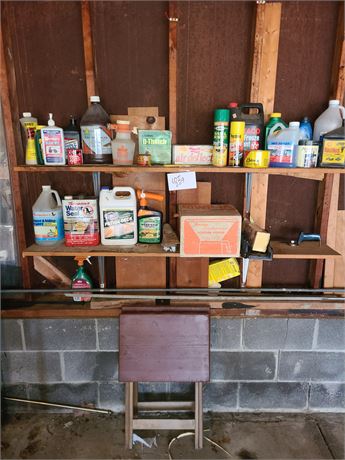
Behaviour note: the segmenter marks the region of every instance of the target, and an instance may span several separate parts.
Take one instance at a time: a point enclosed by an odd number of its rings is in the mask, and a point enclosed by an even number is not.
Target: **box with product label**
[[[242,219],[240,214],[232,205],[179,205],[180,227],[180,253],[181,257],[238,257],[240,254],[241,228]]]
[[[176,164],[202,165],[208,165],[212,164],[212,158],[213,146],[209,145],[173,145],[173,163]]]
[[[217,283],[236,277],[240,275],[240,270],[239,265],[236,258],[229,258],[225,259],[214,261],[209,264],[209,285]]]
[[[151,156],[151,164],[171,164],[171,140],[172,136],[171,131],[165,130],[138,130],[138,138],[139,154],[145,154],[149,153]]]

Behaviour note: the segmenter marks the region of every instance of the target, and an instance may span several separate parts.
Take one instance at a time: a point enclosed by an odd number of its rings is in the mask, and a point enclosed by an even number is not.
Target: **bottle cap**
[[[73,198],[73,196],[71,195],[68,195],[64,196],[64,199],[67,200],[72,200]]]
[[[110,190],[110,187],[108,186],[103,186],[102,185],[101,190]]]
[[[98,96],[90,96],[90,102],[95,102],[99,103],[100,101],[100,97]]]
[[[128,121],[121,120],[117,120],[116,123],[116,131],[118,132],[129,133],[130,131],[130,122]]]
[[[31,112],[23,112],[23,117],[27,118],[25,117],[31,117],[32,116]]]
[[[337,106],[341,103],[340,102],[339,100],[330,100],[329,103],[330,107],[331,105],[333,106]]]
[[[229,108],[234,108],[238,107],[238,103],[236,102],[230,102],[228,105]]]
[[[289,127],[292,128],[299,128],[300,126],[300,122],[296,121],[293,121],[289,123]]]
[[[304,116],[302,120],[302,122],[306,123],[310,122],[310,119],[306,116]]]
[[[55,121],[53,119],[53,115],[54,114],[50,113],[49,114],[48,126],[55,126]]]
[[[277,112],[273,112],[272,114],[271,112],[270,118],[279,118],[281,117],[281,113]]]
[[[42,188],[43,191],[47,190],[51,190],[51,185],[43,185]]]
[[[229,109],[216,109],[214,113],[214,120],[215,122],[219,121],[224,122],[229,122],[230,116],[230,114]]]

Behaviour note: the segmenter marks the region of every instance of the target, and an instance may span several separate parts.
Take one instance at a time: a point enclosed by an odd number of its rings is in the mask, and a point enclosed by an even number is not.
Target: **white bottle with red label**
[[[55,126],[55,122],[53,119],[53,114],[49,113],[48,127],[41,128],[42,149],[43,157],[45,165],[65,165],[66,161],[65,155],[64,138],[63,129],[59,127]]]

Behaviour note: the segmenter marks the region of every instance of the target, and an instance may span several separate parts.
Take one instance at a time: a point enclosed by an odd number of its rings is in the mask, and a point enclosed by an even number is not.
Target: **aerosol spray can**
[[[242,165],[243,161],[244,145],[245,121],[232,121],[230,127],[230,131],[229,154],[229,166],[238,167]]]
[[[213,148],[212,163],[214,166],[223,167],[227,165],[228,150],[229,134],[229,118],[230,114],[228,109],[216,109],[214,115],[214,131]]]

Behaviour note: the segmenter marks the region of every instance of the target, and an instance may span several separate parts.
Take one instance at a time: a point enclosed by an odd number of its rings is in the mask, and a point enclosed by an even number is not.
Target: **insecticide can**
[[[229,131],[229,119],[230,115],[228,109],[216,109],[214,115],[214,129],[213,148],[212,163],[214,166],[223,167],[227,165],[228,153]]]
[[[65,242],[66,246],[93,246],[99,244],[99,232],[98,213],[97,198],[89,198],[66,196],[62,201],[65,237]]]
[[[310,140],[300,140],[297,148],[296,167],[307,168],[316,167],[318,158],[319,146],[319,142],[314,142]]]
[[[244,162],[244,166],[250,168],[265,168],[269,167],[270,157],[270,152],[267,150],[252,150],[245,154]]]
[[[104,245],[132,245],[137,243],[137,213],[136,198],[134,189],[130,187],[115,187],[112,189],[101,189],[100,194],[100,217],[101,243]]]
[[[232,121],[230,127],[229,155],[229,166],[240,167],[243,160],[244,147],[244,143],[245,121]]]

